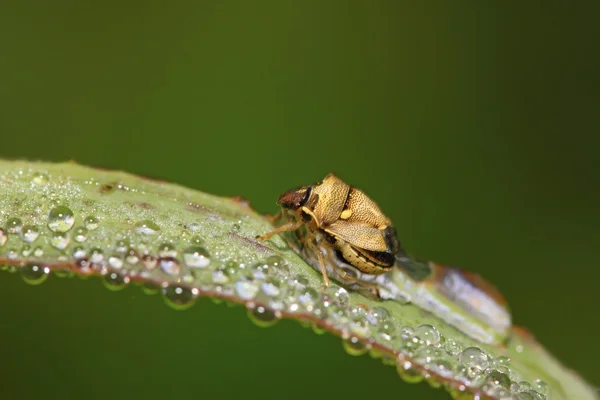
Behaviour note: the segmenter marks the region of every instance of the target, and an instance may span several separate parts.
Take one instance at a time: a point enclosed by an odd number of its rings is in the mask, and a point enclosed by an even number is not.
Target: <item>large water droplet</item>
[[[467,366],[476,368],[482,370],[488,368],[489,364],[489,360],[487,355],[477,347],[469,347],[464,349],[459,356],[459,361]]]
[[[129,282],[129,277],[121,274],[115,271],[113,271],[108,273],[108,274],[104,276],[104,286],[110,290],[117,291],[121,290],[126,287]]]
[[[131,245],[129,240],[127,239],[120,239],[116,241],[115,246],[115,251],[119,253],[124,254],[128,251]]]
[[[159,261],[160,269],[165,273],[171,276],[176,276],[180,274],[181,272],[181,266],[177,260],[173,258],[160,258]]]
[[[331,302],[332,302],[339,306],[347,306],[349,302],[349,295],[347,291],[343,288],[331,285],[327,288],[325,292]]]
[[[48,177],[45,173],[41,172],[38,172],[34,173],[31,179],[31,182],[37,185],[44,185],[48,183]]]
[[[423,344],[428,346],[433,345],[438,345],[440,341],[440,334],[438,330],[434,327],[430,325],[424,324],[415,328],[414,333],[415,335]]]
[[[416,383],[421,382],[424,378],[422,374],[415,368],[413,366],[411,362],[399,359],[397,366],[397,371],[399,375],[405,382],[410,383]]]
[[[114,269],[119,270],[123,267],[123,260],[118,256],[113,255],[108,258],[108,263],[110,267]]]
[[[156,283],[150,282],[144,282],[142,286],[142,292],[149,295],[153,295],[159,292],[160,292],[161,288]]]
[[[166,258],[174,258],[177,256],[177,252],[174,245],[170,243],[163,243],[159,246],[158,251],[158,253],[159,257]]]
[[[272,310],[261,305],[256,305],[248,309],[248,314],[250,318],[257,326],[262,327],[268,327],[272,326],[278,322],[280,318],[280,312]]]
[[[307,287],[303,289],[296,292],[296,298],[298,303],[302,306],[308,311],[312,311],[313,308],[319,299],[319,293],[315,289],[310,287]]]
[[[279,295],[281,291],[281,286],[280,281],[274,278],[268,278],[262,283],[261,288],[263,293],[270,297],[274,297],[279,296]]]
[[[537,392],[543,395],[547,394],[548,388],[548,384],[542,380],[540,379],[536,379],[533,386],[536,392]]]
[[[154,269],[156,266],[158,262],[158,260],[154,257],[150,255],[144,255],[142,258],[142,264],[146,270],[150,271]],[[131,259],[134,257],[127,256],[126,261],[130,264],[134,265],[137,261],[137,257],[134,258],[136,259]]]
[[[51,231],[56,232],[67,232],[74,226],[75,218],[72,210],[65,206],[59,206],[52,209],[49,214],[48,219],[48,227]]]
[[[231,278],[230,277],[231,274],[227,268],[221,268],[223,269],[218,269],[212,272],[212,282],[218,285],[224,285],[230,282]]]
[[[170,285],[162,290],[166,303],[173,308],[179,310],[187,309],[193,305],[195,300],[199,293],[198,289],[194,288],[189,288],[176,285]]]
[[[19,233],[22,231],[23,225],[21,219],[14,217],[16,218],[9,218],[6,224],[6,229],[8,233]]]
[[[343,339],[343,347],[347,353],[354,356],[358,356],[364,354],[368,351],[368,347],[361,340],[353,336],[347,339]]]
[[[40,233],[40,231],[38,227],[33,225],[28,225],[24,227],[23,228],[22,232],[23,238],[24,240],[29,243],[33,243],[39,237]]]
[[[381,307],[374,307],[369,310],[366,316],[367,320],[371,325],[378,326],[387,320],[390,316],[389,312],[385,308]]]
[[[191,246],[186,249],[183,254],[183,258],[185,265],[191,268],[205,268],[210,264],[210,260],[208,252],[203,247],[197,246]]]
[[[510,395],[510,390],[509,390],[511,382],[510,378],[507,375],[496,370],[493,370],[487,374],[483,383],[482,387],[485,392],[491,395],[495,396],[499,398],[505,398]]]
[[[255,298],[259,291],[260,287],[260,282],[252,277],[246,277],[241,279],[236,282],[235,287],[236,292],[239,297],[245,300],[250,300]]]
[[[84,222],[84,226],[89,230],[93,230],[97,229],[99,225],[99,221],[97,217],[93,216],[89,216],[85,218]]]
[[[47,267],[34,264],[29,264],[20,268],[21,275],[24,281],[29,284],[33,285],[37,285],[43,283],[47,278],[51,270]]]
[[[94,264],[99,265],[103,264],[105,259],[103,250],[99,248],[95,248],[90,250],[89,255],[89,261]]]
[[[81,243],[85,242],[87,239],[88,232],[87,228],[83,227],[79,227],[74,230],[72,235],[75,241]]]
[[[160,229],[159,225],[158,225],[154,222],[150,220],[144,220],[138,223],[137,223],[135,227],[137,232],[146,235],[153,235],[157,234]]]
[[[68,246],[70,242],[70,238],[66,233],[62,232],[56,232],[51,236],[50,240],[50,244],[57,249],[62,250],[66,249]]]

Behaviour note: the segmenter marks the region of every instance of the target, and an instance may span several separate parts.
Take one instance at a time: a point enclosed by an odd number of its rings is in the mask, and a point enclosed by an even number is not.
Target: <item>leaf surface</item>
[[[594,391],[574,373],[565,368],[523,329],[515,328],[506,346],[492,346],[479,343],[414,305],[368,298],[335,285],[325,290],[321,277],[277,235],[265,243],[254,238],[272,229],[268,220],[251,209],[248,202],[240,198],[224,198],[192,190],[173,184],[145,179],[121,172],[105,171],[68,163],[59,164],[0,161],[0,264],[4,270],[20,273],[29,284],[41,284],[53,272],[59,276],[99,276],[110,290],[118,290],[129,284],[140,284],[146,292],[160,291],[171,306],[178,309],[189,308],[200,295],[245,305],[253,321],[262,326],[271,325],[281,318],[289,318],[312,324],[316,331],[327,330],[341,337],[348,354],[359,355],[367,352],[398,369],[399,376],[409,382],[426,381],[435,387],[445,387],[455,398],[470,398],[474,395],[485,398],[548,399],[596,399]]]

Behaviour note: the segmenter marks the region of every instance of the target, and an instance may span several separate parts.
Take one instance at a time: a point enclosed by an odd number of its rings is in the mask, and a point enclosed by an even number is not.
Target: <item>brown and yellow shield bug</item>
[[[264,240],[269,239],[273,234],[289,231],[294,231],[304,226],[308,229],[305,245],[317,247],[316,239],[322,238],[335,249],[345,261],[363,273],[370,275],[378,275],[387,272],[394,266],[396,253],[399,248],[396,232],[389,219],[382,213],[377,204],[358,189],[347,184],[333,174],[329,174],[320,182],[286,191],[279,198],[278,203],[290,219],[286,224],[260,237]],[[327,270],[321,251],[316,251],[325,285],[329,285]]]
[[[333,174],[328,174],[322,181],[283,192],[277,203],[282,207],[282,218],[288,222],[259,238],[265,240],[278,233],[295,231],[297,241],[289,242],[295,250],[304,255],[307,262],[322,273],[325,285],[329,287],[329,276],[356,290],[366,289],[382,299],[390,299],[404,302],[409,301],[459,329],[472,338],[490,344],[503,342],[509,333],[511,326],[511,316],[505,301],[499,292],[490,284],[478,275],[464,270],[410,257],[401,248],[391,221],[381,211],[377,205],[361,191],[345,183]]]

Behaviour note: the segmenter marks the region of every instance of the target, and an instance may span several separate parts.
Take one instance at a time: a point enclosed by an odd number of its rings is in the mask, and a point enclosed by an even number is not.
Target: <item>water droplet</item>
[[[48,227],[51,231],[56,232],[67,232],[74,226],[75,218],[72,210],[65,206],[59,206],[52,209],[49,214],[48,219]]]
[[[159,261],[157,259],[149,255],[144,255],[142,258],[142,265],[143,265],[145,269],[150,271],[154,269]],[[133,264],[137,263],[137,257],[135,258],[135,262],[132,262],[128,256],[126,260],[129,264]]]
[[[84,225],[87,229],[92,231],[98,228],[99,226],[99,221],[97,217],[93,216],[87,216],[84,221]]]
[[[543,395],[547,394],[548,387],[547,383],[540,379],[536,379],[533,386],[533,389],[537,392]]]
[[[332,285],[328,287],[325,291],[330,300],[338,305],[343,307],[348,305],[349,301],[349,295],[346,289]]]
[[[179,310],[183,310],[188,308],[192,306],[199,293],[198,289],[194,288],[189,288],[176,285],[169,285],[162,290],[166,303],[173,308]]]
[[[70,242],[70,238],[66,233],[62,232],[56,232],[51,236],[50,240],[50,244],[57,249],[62,250],[66,249],[68,246]]]
[[[279,311],[275,311],[261,305],[256,305],[248,309],[248,314],[250,318],[257,326],[262,327],[268,327],[272,326],[278,322],[281,316]]]
[[[23,238],[26,242],[31,243],[33,243],[39,237],[40,233],[40,232],[39,228],[33,225],[28,225],[24,227],[23,226],[22,232]]]
[[[438,345],[440,340],[440,334],[438,330],[434,327],[430,325],[424,324],[417,327],[414,331],[415,336],[425,345],[429,346],[432,345]]]
[[[364,354],[368,351],[368,347],[358,338],[354,336],[352,336],[347,339],[344,339],[342,343],[344,348],[347,353],[354,356],[358,356]]]
[[[296,292],[296,298],[298,303],[302,306],[308,311],[310,312],[315,305],[319,298],[319,293],[313,288],[308,287]]]
[[[154,222],[150,220],[144,220],[138,223],[137,223],[135,227],[137,232],[146,235],[155,235],[160,229],[160,227]]]
[[[36,247],[33,251],[33,255],[36,257],[42,257],[44,254],[44,250],[40,247]]]
[[[75,265],[78,271],[82,274],[87,274],[91,272],[91,266],[90,262],[87,259],[84,258],[76,260]]]
[[[31,179],[31,182],[37,185],[44,185],[48,183],[48,177],[45,173],[39,172],[35,172],[37,173],[34,173]]]
[[[20,268],[21,275],[24,281],[29,284],[33,285],[37,285],[43,283],[47,278],[51,270],[47,267],[34,264],[29,264]]]
[[[20,233],[22,230],[23,225],[21,219],[14,217],[16,218],[9,218],[6,224],[6,229],[8,233]]]
[[[80,243],[85,242],[87,239],[88,230],[84,227],[79,227],[74,230],[73,235],[74,240]]]
[[[104,286],[110,290],[114,291],[118,291],[123,289],[130,281],[128,277],[119,273],[115,271],[112,271],[105,275],[103,280]]]
[[[160,292],[161,287],[156,284],[152,282],[144,282],[142,286],[142,292],[149,295],[153,295],[159,292]]]
[[[386,341],[391,341],[395,339],[397,332],[397,328],[395,324],[390,320],[384,320],[379,326],[378,331],[380,338],[381,338]]]
[[[505,356],[499,356],[493,360],[491,365],[495,368],[508,367],[510,364],[510,358]]]
[[[230,282],[230,275],[231,275],[228,269],[226,268],[221,268],[214,271],[213,271],[212,275],[212,279],[213,283],[220,285],[224,285]]]
[[[268,257],[263,264],[266,268],[266,272],[272,276],[281,277],[285,277],[289,275],[289,268],[287,264],[283,258],[277,255],[273,255]]]
[[[309,286],[309,282],[307,278],[301,275],[297,275],[292,278],[290,283],[294,288],[298,290],[302,290]]]
[[[131,249],[129,249],[124,253],[126,254],[125,259],[126,262],[131,265],[135,265],[138,263],[139,259],[138,255],[135,250]],[[144,265],[146,269],[152,269],[156,266],[157,262],[157,260],[153,257],[145,254],[144,259]],[[151,268],[147,265],[146,264],[146,259],[149,258],[148,260],[148,264],[152,264],[152,268]]]
[[[411,362],[405,361],[399,357],[397,364],[397,371],[399,375],[405,382],[410,383],[416,383],[421,382],[424,378],[422,374],[415,368],[413,366]]]
[[[380,307],[372,307],[374,308],[370,309],[366,316],[367,320],[371,325],[378,326],[387,320],[390,316],[389,312],[384,308]]]
[[[274,297],[278,296],[281,292],[280,284],[279,280],[272,278],[268,278],[262,283],[261,288],[263,293],[270,297]]]
[[[250,276],[239,279],[235,284],[235,290],[237,295],[241,298],[245,300],[250,300],[255,298],[259,291],[260,287],[260,282]]]
[[[171,258],[160,258],[159,261],[160,269],[165,273],[171,276],[176,276],[180,274],[181,272],[181,267],[177,259]]]
[[[123,267],[123,260],[118,256],[113,255],[108,258],[108,263],[111,268],[119,270]]]
[[[56,268],[51,271],[53,272],[55,276],[62,278],[66,278],[71,277],[73,276],[73,272],[71,269],[67,268]]]
[[[32,247],[27,244],[21,248],[21,255],[24,257],[29,257],[31,254],[33,250],[32,251]]]
[[[123,254],[127,253],[130,247],[130,241],[127,239],[120,239],[116,241],[115,246],[115,252]]]
[[[481,373],[489,367],[489,359],[487,355],[477,347],[468,347],[459,354],[459,360],[460,364],[457,366],[459,375],[462,375],[472,380],[481,377]]]
[[[192,223],[188,225],[188,228],[191,232],[195,232],[201,229],[201,225],[198,223]],[[195,244],[199,244],[201,243],[197,243]]]
[[[92,264],[96,264],[99,265],[104,263],[104,254],[101,248],[95,248],[90,250],[89,255],[89,260]]]
[[[452,355],[458,355],[462,350],[461,346],[453,339],[446,339],[444,344],[443,345],[443,346],[446,351],[447,352]]]
[[[487,393],[493,395],[503,398],[510,394],[509,390],[511,382],[510,378],[507,375],[496,370],[492,370],[491,372],[487,374],[484,381],[482,385],[483,390]]]
[[[174,245],[170,243],[163,243],[159,246],[158,253],[159,257],[166,258],[174,258],[177,256],[177,252]]]
[[[488,356],[482,351],[477,347],[469,347],[464,349],[459,356],[459,361],[467,366],[474,367],[481,370],[487,369],[489,365]]]
[[[185,265],[191,268],[205,268],[210,264],[210,260],[208,252],[203,247],[199,246],[191,246],[184,250],[183,258]]]
[[[4,230],[0,228],[0,247],[3,247],[6,243],[8,239],[8,237]]]

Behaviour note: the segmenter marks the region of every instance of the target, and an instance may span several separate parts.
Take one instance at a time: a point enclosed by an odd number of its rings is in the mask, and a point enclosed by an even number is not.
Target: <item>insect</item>
[[[304,244],[313,248],[318,260],[325,286],[330,286],[326,266],[322,252],[317,250],[320,242],[325,241],[336,250],[341,258],[361,272],[370,275],[379,275],[388,271],[394,266],[396,253],[399,248],[396,232],[388,218],[382,213],[377,204],[359,190],[345,183],[333,174],[329,174],[321,181],[309,186],[304,186],[286,191],[279,198],[278,202],[290,219],[287,223],[259,238],[267,241],[273,234],[289,231],[295,231],[304,226],[309,231]],[[349,275],[345,275],[346,279],[350,279]]]
[[[258,238],[265,240],[278,233],[294,231],[296,240],[288,241],[296,251],[304,255],[309,264],[321,272],[325,286],[329,286],[329,278],[340,281],[353,290],[366,291],[383,300],[409,301],[445,321],[475,339],[485,343],[501,343],[506,339],[511,327],[511,316],[506,302],[497,289],[478,275],[464,270],[414,258],[408,255],[401,246],[392,223],[381,211],[377,204],[361,191],[345,183],[332,173],[319,182],[289,190],[280,195],[278,203],[282,208],[280,219],[288,221],[277,228]]]

